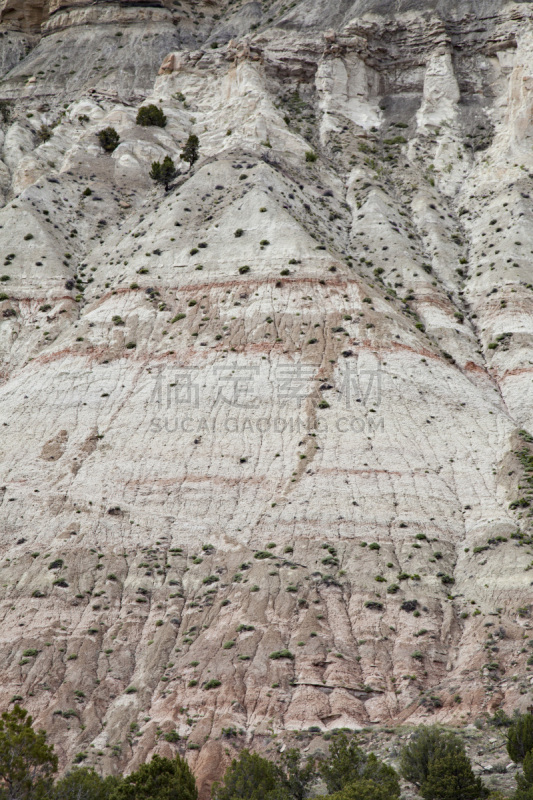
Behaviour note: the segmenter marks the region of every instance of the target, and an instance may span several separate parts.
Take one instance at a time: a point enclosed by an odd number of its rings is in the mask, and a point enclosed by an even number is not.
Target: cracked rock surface
[[[0,413],[0,620],[1,706],[20,700],[49,732],[65,768],[75,760],[107,772],[132,769],[154,753],[186,752],[204,793],[239,746],[259,747],[288,732],[434,721],[468,725],[482,714],[530,706],[533,431],[533,7],[529,2],[294,2],[113,2],[2,0],[0,4]],[[170,154],[180,172],[167,193],[149,179],[150,166]],[[144,102],[163,107],[165,128],[137,126],[137,110]],[[200,158],[191,169],[180,156],[191,132],[199,136]],[[96,133],[112,125],[121,139],[113,153],[102,151]]]

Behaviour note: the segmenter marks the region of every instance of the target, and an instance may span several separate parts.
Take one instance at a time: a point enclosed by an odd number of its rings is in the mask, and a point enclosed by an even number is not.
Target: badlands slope
[[[188,752],[197,774],[207,783],[233,749],[285,731],[436,721],[467,725],[483,713],[530,705],[531,520],[533,333],[533,6],[529,3],[344,1],[163,3],[3,0],[0,4],[1,124],[0,144],[1,368],[1,706],[19,697],[51,735],[65,767],[75,759],[107,771],[130,768],[154,753]],[[170,154],[181,171],[168,194],[149,179],[150,164]],[[136,126],[136,111],[145,101],[161,105],[169,121],[165,129]],[[110,155],[101,150],[95,133],[110,124],[120,133],[120,146]],[[200,139],[200,159],[190,171],[179,155],[190,132]]]

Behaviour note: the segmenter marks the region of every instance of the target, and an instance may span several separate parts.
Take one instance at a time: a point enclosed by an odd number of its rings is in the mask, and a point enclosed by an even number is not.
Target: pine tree
[[[371,779],[367,778],[362,778],[347,785],[340,791],[332,795],[328,795],[327,798],[316,798],[316,800],[392,800],[399,797],[399,784],[397,793],[391,796],[390,791],[390,787],[377,783]]]
[[[47,744],[46,733],[42,730],[35,732],[32,726],[33,720],[23,708],[16,704],[12,712],[3,712],[0,721],[0,796],[6,800],[43,800],[49,794],[52,784],[52,776],[57,770],[58,760],[53,750],[53,746]]]
[[[167,155],[162,162],[153,162],[151,167],[150,176],[155,182],[163,184],[167,192],[168,190],[170,182],[176,177],[177,173],[173,160]]]
[[[52,800],[107,800],[111,792],[119,783],[121,779],[111,776],[103,778],[91,768],[81,767],[72,770],[64,775],[61,779],[56,782],[52,795]]]
[[[178,755],[174,759],[170,759],[155,755],[151,761],[140,766],[138,770],[125,777],[108,796],[110,800],[197,800],[198,793],[194,777],[186,761]]]
[[[279,771],[276,765],[255,753],[251,753],[247,750],[243,750],[240,754],[238,759],[234,759],[225,774],[222,783],[213,787],[212,797],[216,800],[289,800],[289,795],[282,785]]]
[[[523,773],[516,776],[517,788],[514,798],[514,800],[533,800],[533,751],[530,751],[525,757],[523,761]]]
[[[301,752],[294,747],[285,751],[280,757],[279,767],[281,782],[293,800],[304,800],[308,797],[310,788],[317,778],[314,758],[308,757],[302,764]]]
[[[420,726],[414,734],[409,744],[403,748],[400,758],[400,772],[405,779],[419,788],[427,779],[431,763],[436,758],[450,752],[459,753],[464,751],[464,746],[461,740],[453,734],[444,731],[436,726]]]
[[[515,763],[521,763],[529,752],[533,749],[533,714],[524,714],[519,717],[511,726],[508,731],[507,746],[507,750],[510,757]]]
[[[357,745],[355,740],[349,741],[344,733],[335,738],[329,749],[329,757],[320,765],[320,774],[325,783],[330,794],[338,791],[348,784],[360,778],[366,762],[366,755]]]
[[[181,159],[188,162],[191,168],[198,159],[199,155],[199,141],[198,136],[194,134],[190,134],[183,150],[180,156]]]
[[[327,787],[329,793],[340,792],[363,781],[371,781],[374,787],[384,787],[385,792],[390,800],[400,795],[400,788],[397,775],[394,769],[378,759],[374,753],[367,754],[358,747],[354,739],[350,743],[344,733],[337,737],[330,747],[328,758],[322,764],[319,771]],[[371,785],[365,786],[368,791],[373,790]]]
[[[474,776],[470,761],[465,752],[449,751],[439,755],[430,762],[427,778],[421,787],[420,792],[424,800],[480,800],[487,797],[489,793],[479,777]]]

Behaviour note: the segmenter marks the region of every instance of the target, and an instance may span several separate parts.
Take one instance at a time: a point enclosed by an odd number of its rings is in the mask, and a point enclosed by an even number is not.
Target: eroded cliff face
[[[18,696],[50,733],[66,767],[76,754],[105,771],[131,768],[155,752],[185,751],[205,787],[237,746],[263,744],[273,732],[424,720],[467,723],[486,710],[524,708],[531,702],[528,672],[531,594],[532,363],[533,11],[529,3],[445,4],[325,4],[308,0],[287,10],[279,4],[181,5],[112,3],[53,5],[45,17],[37,4],[22,5],[26,22],[3,8],[0,250],[4,259],[0,307],[1,395],[2,707]],[[168,194],[149,180],[150,165],[170,154],[181,171]],[[161,104],[168,119],[166,128],[141,128],[134,120],[142,102]],[[200,160],[190,171],[179,155],[190,132],[200,137]],[[95,133],[108,125],[117,129],[121,143],[110,156],[101,150]]]

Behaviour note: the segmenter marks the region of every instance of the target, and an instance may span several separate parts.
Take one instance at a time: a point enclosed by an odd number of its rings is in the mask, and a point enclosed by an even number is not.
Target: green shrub
[[[166,127],[167,119],[162,109],[153,104],[150,104],[146,106],[141,106],[137,114],[136,120],[136,124],[143,126],[156,126],[162,128]]]
[[[117,786],[108,796],[107,800],[197,800],[198,794],[195,779],[186,761],[178,754],[172,759],[165,758],[155,754],[151,761],[141,765],[138,770],[119,780]]]
[[[275,800],[278,796],[281,800],[285,800],[284,795],[275,793],[281,789],[278,769],[273,763],[255,753],[251,753],[247,750],[243,750],[237,759],[234,759],[226,771],[222,783],[213,785],[212,800]]]
[[[203,684],[203,688],[207,690],[208,690],[219,687],[221,685],[221,681],[217,679],[212,679]]]
[[[154,161],[152,164],[151,169],[149,174],[151,179],[155,182],[164,185],[166,191],[168,191],[170,183],[178,174],[173,161],[169,156],[165,156],[162,162]]]
[[[198,159],[199,155],[199,141],[198,136],[194,134],[190,134],[184,148],[179,158],[189,163],[190,169]]]
[[[12,112],[13,101],[7,100],[2,100],[0,103],[0,115],[2,118],[2,122],[6,123],[10,121]]]
[[[405,144],[407,143],[407,139],[400,135],[395,136],[395,137],[387,139],[384,140],[384,144],[389,145]]]
[[[400,788],[398,778],[394,769],[378,759],[373,753],[367,754],[358,747],[355,740],[349,741],[344,733],[336,737],[330,748],[329,755],[319,767],[320,774],[326,785],[329,793],[339,800],[370,800],[374,795],[368,793],[369,786],[360,786],[361,791],[350,792],[351,785],[358,786],[360,782],[370,781],[376,787],[381,787],[387,792],[383,800],[387,797],[391,800],[400,796]],[[347,794],[342,793],[346,788]],[[339,792],[339,795],[333,794]]]
[[[483,784],[480,778],[474,776],[470,761],[463,749],[457,752],[449,751],[438,755],[430,761],[426,780],[422,785],[420,791],[424,800],[457,800],[457,798],[465,798],[465,800],[478,800],[488,797],[489,791]]]
[[[533,715],[529,713],[520,716],[509,728],[507,738],[507,751],[510,757],[515,763],[522,763],[527,753],[533,750]]]
[[[43,124],[37,133],[37,137],[41,142],[45,142],[49,140],[52,136],[52,132],[49,126]]]
[[[101,130],[97,133],[98,139],[101,146],[105,152],[113,152],[118,146],[120,142],[120,138],[118,132],[112,127],[110,126]]]
[[[47,744],[45,731],[36,732],[33,728],[33,721],[26,711],[18,705],[10,712],[4,712],[0,719],[0,774],[2,778],[2,795],[6,798],[26,798],[30,800],[34,798],[46,798],[50,793],[52,786],[52,776],[57,771],[58,761],[52,746]],[[17,700],[22,698],[15,696]]]
[[[287,649],[283,649],[283,650],[272,652],[269,657],[270,659],[274,660],[285,659],[294,660],[294,655]]]
[[[413,735],[410,742],[402,749],[400,757],[400,771],[403,777],[418,788],[422,787],[428,778],[430,766],[434,760],[448,754],[457,755],[464,751],[464,747],[460,739],[453,734],[444,731],[436,726],[420,726]]]
[[[310,151],[306,151],[305,156],[305,158],[306,162],[311,163],[316,162],[317,158],[316,152],[308,150]]]

